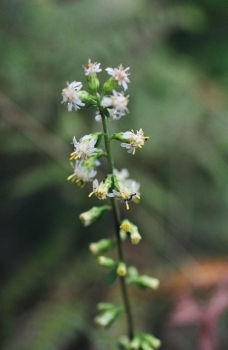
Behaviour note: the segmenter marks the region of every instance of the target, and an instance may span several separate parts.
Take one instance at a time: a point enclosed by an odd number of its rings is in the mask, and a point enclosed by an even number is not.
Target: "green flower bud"
[[[138,231],[138,227],[137,226],[132,224],[131,227],[130,233],[130,237],[132,244],[138,244],[139,242],[142,238]]]
[[[121,226],[120,225],[121,230],[125,231],[125,232],[130,234],[130,237],[132,244],[138,244],[139,242],[142,238],[138,231],[138,227],[130,222],[130,221],[126,219],[122,221]]]
[[[116,307],[116,306],[110,303],[102,302],[101,302],[97,304],[97,309],[100,311],[104,311],[112,309]]]
[[[155,349],[158,349],[161,345],[161,341],[150,334],[144,334],[142,335],[144,340],[152,347]]]
[[[144,350],[154,350],[154,348],[149,345],[146,341],[142,341],[141,344],[141,349]]]
[[[115,321],[115,320],[121,312],[123,310],[119,307],[113,306],[112,308],[108,309],[97,316],[96,316],[94,320],[95,320],[96,324],[102,327],[106,327],[108,326]]]
[[[123,242],[127,237],[127,233],[121,229],[120,232],[120,237]]]
[[[101,240],[97,242],[91,243],[89,247],[90,251],[94,254],[99,254],[103,252],[105,252],[112,249],[116,244],[112,239],[101,239]]]
[[[102,90],[103,94],[105,94],[111,92],[115,89],[118,83],[112,76],[111,78],[106,81],[103,86],[103,92]]]
[[[141,341],[140,337],[139,336],[135,336],[131,342],[130,343],[130,349],[133,350],[138,350],[140,349]]]
[[[109,206],[105,205],[103,206],[97,207],[93,207],[89,210],[86,212],[81,213],[79,217],[81,221],[84,225],[84,226],[88,226],[102,216],[102,215],[106,210],[110,210],[112,208]]]
[[[96,73],[93,73],[87,76],[89,77],[87,78],[88,82],[88,86],[91,91],[96,92],[97,92],[98,88],[99,90],[100,83],[98,78],[97,77]]]
[[[131,277],[135,277],[139,276],[139,274],[137,268],[133,266],[132,266],[128,268],[128,276]]]
[[[119,338],[118,345],[120,350],[129,350],[130,348],[130,342],[127,336],[122,336]]]
[[[138,276],[129,276],[128,281],[128,283],[133,284],[135,284],[139,286],[139,287],[146,288],[150,288],[155,290],[158,288],[159,284],[160,283],[158,279],[150,277],[146,275],[140,275]]]
[[[117,271],[116,271],[119,276],[125,276],[127,272],[126,264],[122,262],[121,262],[118,264]]]
[[[116,264],[116,262],[112,259],[107,257],[101,256],[99,256],[97,260],[98,264],[104,267],[111,268],[115,266]]]
[[[95,104],[97,103],[96,98],[88,93],[87,91],[83,90],[79,91],[78,90],[78,94],[82,102],[86,103],[90,103]]]

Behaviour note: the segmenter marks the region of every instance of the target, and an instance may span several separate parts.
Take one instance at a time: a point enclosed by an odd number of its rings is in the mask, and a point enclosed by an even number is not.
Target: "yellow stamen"
[[[88,196],[90,198],[94,193],[95,192],[91,192]]]

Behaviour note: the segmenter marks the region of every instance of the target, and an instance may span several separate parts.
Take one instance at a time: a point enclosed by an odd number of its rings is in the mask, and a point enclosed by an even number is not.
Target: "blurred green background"
[[[130,66],[130,113],[117,122],[110,124],[111,131],[122,131],[143,129],[150,138],[147,144],[133,156],[113,141],[116,168],[128,167],[132,178],[141,183],[141,204],[130,206],[129,216],[139,227],[143,240],[138,247],[126,246],[126,254],[129,262],[139,267],[140,271],[162,279],[159,293],[130,290],[137,330],[150,332],[161,338],[165,350],[200,349],[199,340],[202,335],[198,330],[199,325],[194,323],[174,330],[168,321],[175,295],[202,291],[201,300],[207,306],[208,290],[213,295],[215,289],[227,279],[228,223],[228,123],[227,115],[228,59],[228,9],[226,0],[153,0],[0,0],[0,71],[1,243],[0,247],[1,285],[0,347],[5,350],[70,350],[115,349],[116,338],[125,332],[125,320],[123,316],[107,331],[99,330],[92,324],[96,312],[96,303],[102,300],[120,302],[118,284],[107,286],[107,271],[97,266],[96,259],[88,253],[88,243],[113,235],[111,216],[107,215],[90,227],[84,228],[78,218],[80,213],[99,203],[95,198],[88,199],[87,194],[91,192],[91,185],[86,186],[83,190],[65,180],[72,171],[69,162],[73,135],[78,138],[93,131],[100,131],[101,125],[94,120],[94,109],[84,109],[70,114],[61,103],[61,92],[67,81],[86,81],[82,67],[90,59],[101,63],[103,71],[99,76],[106,80],[105,67]],[[218,321],[219,328],[218,349],[226,349],[228,316],[225,309]],[[126,215],[125,207],[121,206],[122,215]]]

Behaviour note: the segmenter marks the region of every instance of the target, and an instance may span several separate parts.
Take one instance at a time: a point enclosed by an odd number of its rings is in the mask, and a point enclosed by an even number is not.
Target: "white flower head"
[[[73,141],[73,142],[75,150],[71,154],[70,160],[83,158],[85,159],[92,156],[96,153],[97,149],[97,148],[94,147],[97,141],[97,137],[93,137],[93,135],[89,134],[91,135],[86,135],[83,137],[82,137],[78,142],[74,136]]]
[[[123,182],[119,182],[119,191],[117,191],[114,189],[113,188],[112,193],[109,193],[108,196],[111,197],[115,197],[115,198],[120,200],[126,204],[127,211],[129,209],[129,205],[128,202],[135,199],[135,198],[140,199],[140,198],[136,191],[136,187],[135,182],[132,182],[130,186]]]
[[[126,139],[127,143],[121,143],[121,146],[126,148],[128,153],[132,153],[134,156],[137,147],[138,148],[142,148],[142,147],[144,144],[149,138],[148,136],[144,136],[144,133],[142,129],[138,130],[135,134],[133,130],[129,131],[123,133],[122,138],[122,139]]]
[[[127,113],[128,111],[127,105],[129,101],[129,96],[124,96],[124,94],[113,90],[113,95],[111,96],[106,96],[102,99],[101,104],[102,107],[105,107],[110,108],[110,116],[114,119],[112,120],[119,119]]]
[[[140,192],[140,185],[141,187],[140,183],[135,181],[136,180],[130,179],[126,179],[124,182],[125,186],[130,187],[131,187],[131,184],[134,183],[134,190],[137,194],[137,195],[134,199],[133,197],[133,201],[137,203],[139,201],[141,193]]]
[[[74,173],[67,178],[67,180],[74,182],[75,182],[81,187],[83,187],[85,183],[85,182],[89,182],[93,179],[97,172],[96,170],[92,169],[88,169],[88,168],[84,166],[84,164],[83,160],[76,160],[74,167]]]
[[[114,169],[113,174],[117,177],[115,178],[119,181],[123,181],[122,182],[126,180],[129,176],[129,171],[125,168],[124,168],[120,171],[119,171],[116,169]]]
[[[91,63],[91,59],[89,59],[87,65],[83,66],[85,73],[86,76],[88,76],[94,73],[97,73],[102,71],[102,69],[100,67],[101,64],[96,62],[95,63]]]
[[[98,198],[98,199],[102,199],[102,200],[107,198],[108,192],[110,186],[110,182],[102,181],[101,181],[99,185],[99,183],[97,179],[96,178],[93,182],[93,190],[89,195],[90,198],[94,193]]]
[[[122,64],[117,68],[107,68],[105,69],[109,75],[113,76],[113,77],[118,83],[118,84],[123,86],[123,87],[125,91],[128,87],[128,83],[130,83],[130,81],[128,77],[129,73],[126,72],[131,68],[129,67],[125,69],[123,68]]]
[[[76,110],[80,109],[80,107],[86,105],[81,101],[78,91],[82,88],[82,84],[83,83],[74,81],[75,82],[70,83],[70,85],[67,81],[67,84],[68,86],[62,90],[62,96],[63,98],[62,103],[67,104],[67,107],[69,112],[73,110],[71,109],[74,108],[76,112]]]

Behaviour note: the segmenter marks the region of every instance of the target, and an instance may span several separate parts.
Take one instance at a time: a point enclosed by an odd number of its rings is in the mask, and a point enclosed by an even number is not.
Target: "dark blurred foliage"
[[[70,114],[61,103],[61,91],[67,81],[86,81],[82,67],[89,59],[102,63],[102,68],[115,67],[121,63],[126,67],[131,66],[130,114],[109,126],[114,132],[142,128],[150,139],[143,149],[137,151],[135,156],[130,155],[116,143],[113,148],[116,168],[129,168],[131,177],[141,182],[142,199],[140,205],[132,205],[128,216],[139,226],[143,239],[138,247],[127,246],[126,255],[131,264],[136,264],[140,270],[161,279],[161,288],[159,293],[131,291],[137,328],[160,335],[166,350],[177,349],[192,350],[204,342],[206,332],[192,330],[198,327],[185,312],[186,319],[185,326],[174,329],[168,319],[176,317],[171,298],[186,292],[183,286],[183,278],[188,282],[188,292],[197,299],[200,290],[203,303],[208,304],[208,290],[216,299],[218,284],[227,282],[227,272],[220,273],[215,262],[225,267],[228,248],[228,129],[227,106],[228,68],[228,14],[226,0],[158,1],[62,0],[1,0],[0,5],[0,57],[1,207],[1,326],[0,347],[5,350],[28,350],[115,349],[116,337],[125,333],[124,316],[107,331],[96,330],[91,321],[96,313],[96,303],[103,300],[120,302],[118,283],[109,288],[106,283],[107,271],[97,266],[95,258],[88,253],[88,243],[112,235],[111,216],[107,215],[91,227],[83,228],[78,218],[79,214],[98,202],[93,198],[86,198],[92,187],[87,185],[83,190],[65,180],[70,173],[69,155],[73,135],[79,138],[87,133],[100,130],[100,125],[94,121],[93,110],[89,108]],[[218,349],[227,348],[227,312],[224,307],[223,316],[215,318]],[[101,79],[108,78],[104,71],[100,75]],[[126,213],[123,205],[121,209],[124,218]],[[205,277],[206,281],[202,286],[199,282]],[[175,277],[179,270],[183,274]]]

